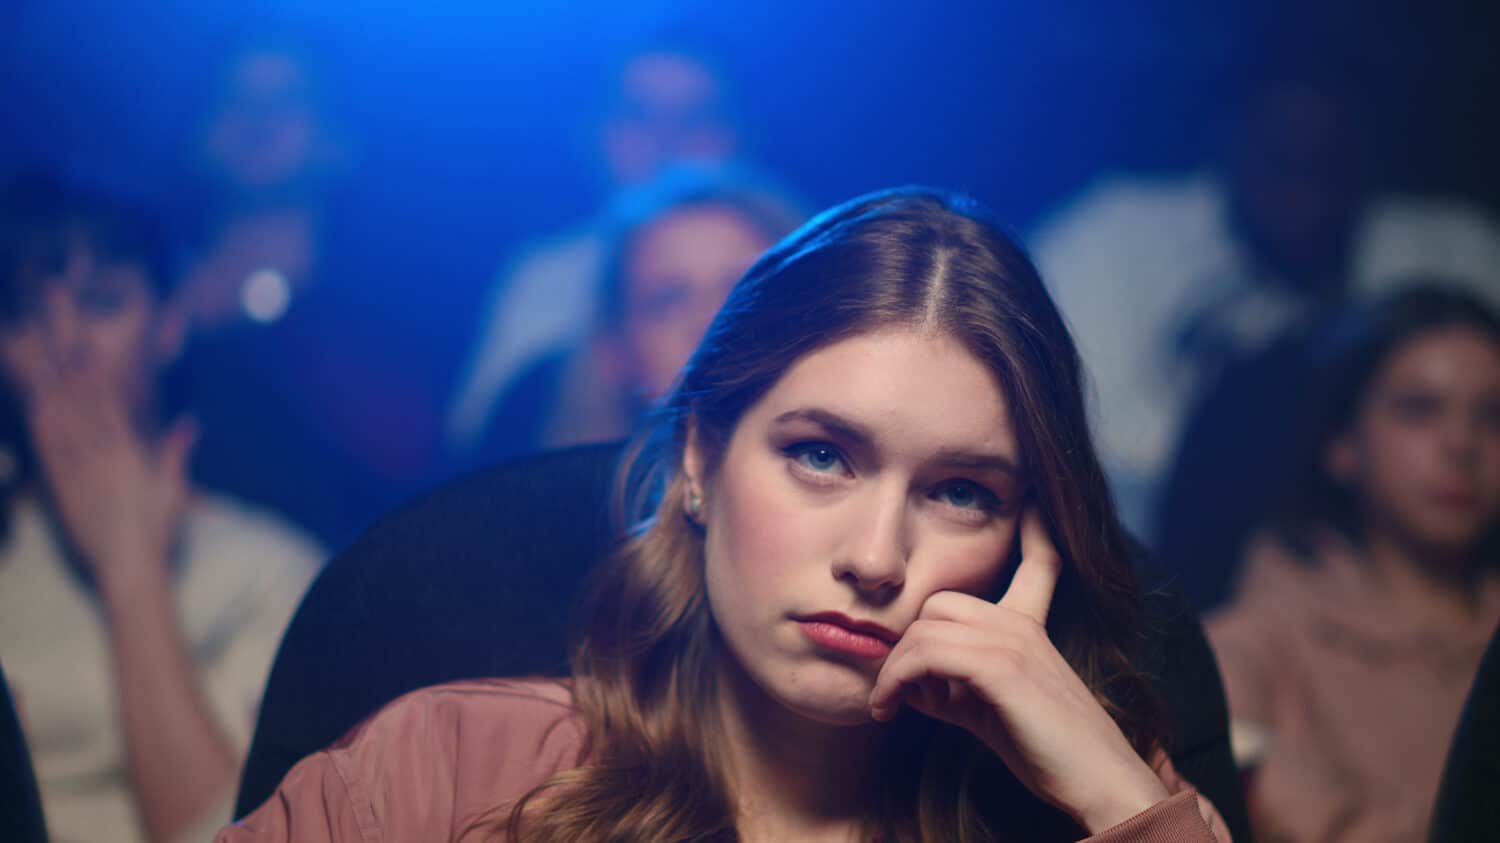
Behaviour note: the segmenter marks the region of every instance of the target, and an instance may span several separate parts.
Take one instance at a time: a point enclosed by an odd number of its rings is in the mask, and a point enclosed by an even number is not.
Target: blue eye
[[[940,487],[935,497],[942,502],[960,509],[976,509],[988,511],[998,509],[1000,505],[998,498],[991,492],[973,483],[965,481],[952,481]]]
[[[841,470],[847,470],[846,462],[835,447],[823,443],[802,443],[788,449],[788,453],[800,466],[817,473],[830,473]]]

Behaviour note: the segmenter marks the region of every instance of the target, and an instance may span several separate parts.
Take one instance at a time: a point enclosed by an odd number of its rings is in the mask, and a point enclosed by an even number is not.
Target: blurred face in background
[[[1364,142],[1354,104],[1341,91],[1317,85],[1288,83],[1271,88],[1257,98],[1231,143],[1230,177],[1252,241],[1264,262],[1295,279],[1330,271],[1339,265],[1366,193]]]
[[[703,205],[677,209],[640,228],[624,255],[622,333],[633,382],[652,400],[664,394],[696,346],[732,287],[761,254],[772,245],[772,240],[740,212],[725,206]]]
[[[617,187],[645,183],[670,165],[682,163],[712,164],[726,161],[736,154],[739,140],[724,100],[723,84],[712,68],[690,55],[665,51],[641,53],[627,62],[620,74],[617,100],[603,126],[602,142],[607,168]]]
[[[134,421],[142,423],[150,409],[156,371],[165,353],[157,303],[143,268],[131,263],[100,263],[85,244],[74,244],[59,273],[23,280],[24,287],[0,323],[0,356],[6,380],[22,398],[54,382],[62,373],[89,373]]]
[[[1361,501],[1367,531],[1382,530],[1409,545],[1444,555],[1472,553],[1484,536],[1500,522],[1500,344],[1472,327],[1449,327],[1417,335],[1391,354],[1373,379],[1353,429],[1330,447],[1329,460],[1334,474],[1354,486]]]
[[[202,156],[207,167],[227,188],[239,193],[254,195],[297,187],[319,172],[334,155],[308,68],[293,54],[268,49],[247,51],[234,59],[227,70],[219,97],[208,116],[202,140]]]

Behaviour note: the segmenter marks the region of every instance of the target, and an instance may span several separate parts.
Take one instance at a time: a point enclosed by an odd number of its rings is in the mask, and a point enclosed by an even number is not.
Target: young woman
[[[1234,602],[1207,624],[1219,658],[1244,761],[1257,760],[1250,799],[1258,836],[1287,841],[1408,840],[1425,838],[1443,765],[1470,683],[1500,615],[1500,577],[1496,573],[1500,534],[1500,321],[1472,296],[1419,286],[1358,310],[1339,324],[1320,348],[1298,457],[1283,516],[1253,544]]]
[[[621,552],[601,566],[570,681],[468,681],[420,691],[393,703],[331,749],[301,761],[266,805],[219,835],[221,843],[257,840],[1076,840],[1213,840],[1217,817],[1163,761],[1158,711],[1130,647],[1140,636],[1140,608],[1124,542],[1087,436],[1076,351],[1025,254],[960,197],[906,189],[861,197],[816,217],[760,259],[733,291],[621,470],[634,525]]]
[[[653,182],[628,191],[617,200],[610,222],[594,325],[586,338],[546,356],[523,372],[498,404],[479,450],[466,461],[486,464],[543,448],[621,439],[629,435],[647,409],[664,395],[736,282],[762,253],[806,218],[793,203],[760,179],[736,169],[674,168]]]
[[[322,555],[309,539],[272,517],[192,487],[186,471],[194,430],[164,414],[158,377],[179,346],[182,328],[162,305],[171,279],[150,224],[131,209],[42,180],[28,180],[9,187],[0,202],[0,414],[4,497],[0,504],[0,658],[13,685],[34,758],[49,829],[55,840],[202,840],[224,821],[272,656],[283,628]]]

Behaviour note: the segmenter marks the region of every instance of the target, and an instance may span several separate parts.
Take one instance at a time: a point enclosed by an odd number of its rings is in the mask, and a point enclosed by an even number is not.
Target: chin
[[[843,704],[818,701],[803,703],[785,703],[790,710],[806,719],[826,725],[852,727],[866,725],[873,722],[866,697],[856,701],[849,701]]]
[[[1412,532],[1424,546],[1436,551],[1460,555],[1472,552],[1483,539],[1492,526],[1493,521],[1470,516],[1465,514],[1439,513],[1420,520]]]
[[[830,725],[843,726],[858,726],[874,722],[869,709],[869,696],[873,688],[873,679],[841,672],[818,672],[824,674],[815,676],[795,687],[774,695],[785,708],[809,720]]]

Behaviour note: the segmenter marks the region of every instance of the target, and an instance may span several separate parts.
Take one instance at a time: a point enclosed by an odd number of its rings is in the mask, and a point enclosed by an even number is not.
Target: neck
[[[736,667],[730,667],[720,673],[719,707],[725,738],[723,758],[738,813],[737,824],[742,839],[853,840],[868,812],[874,758],[886,728],[880,725],[840,726],[813,721],[785,708]]]
[[[1442,627],[1466,626],[1475,620],[1481,606],[1476,585],[1480,572],[1479,560],[1472,549],[1441,548],[1422,544],[1391,532],[1376,530],[1367,535],[1367,549],[1373,568],[1398,611],[1417,623]]]

